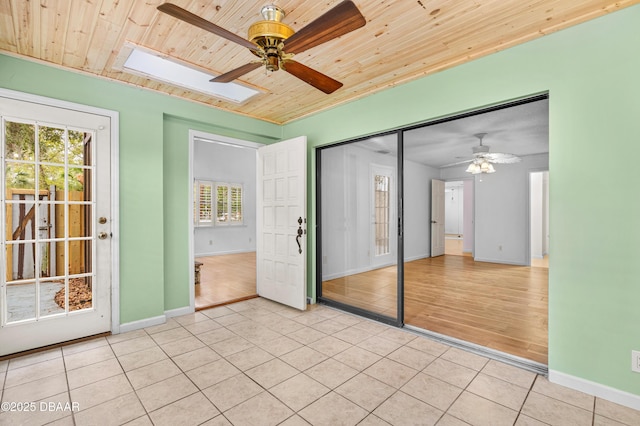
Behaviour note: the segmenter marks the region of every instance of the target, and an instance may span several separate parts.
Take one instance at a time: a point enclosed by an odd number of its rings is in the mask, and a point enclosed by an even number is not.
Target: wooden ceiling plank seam
[[[112,48],[109,58],[106,62],[102,75],[110,75],[117,58],[126,42],[131,42],[141,46],[141,41],[152,26],[157,14],[155,9],[155,5],[148,2],[132,2],[132,7],[124,23],[121,31],[119,37]],[[125,73],[119,72],[125,79]],[[161,0],[156,0],[159,5]]]
[[[94,35],[94,29],[99,16],[97,12],[103,1],[99,0],[94,3],[78,0],[73,3],[74,5],[70,15],[64,54],[62,65],[74,68],[85,70],[87,54],[89,46]]]
[[[2,1],[0,4],[0,28],[5,29],[0,34],[0,49],[4,50],[17,52],[18,47],[17,44],[17,31],[14,20],[14,13],[12,12],[13,4],[11,1]]]
[[[123,31],[134,2],[124,2],[117,0],[104,0],[99,13],[99,18],[94,29],[94,36],[88,50],[87,59],[87,70],[98,74],[102,73],[108,62],[112,52]]]
[[[67,31],[69,20],[71,13],[71,2],[67,2],[46,0],[41,0],[43,4],[46,2],[46,12],[43,16],[41,34],[44,38],[43,42],[44,46],[44,51],[42,55],[42,59],[55,64],[62,65],[67,35]]]
[[[18,0],[11,0],[12,5],[11,9],[14,14],[14,24],[16,44],[16,52],[25,55],[35,57],[33,50],[33,44],[31,40],[32,36],[30,28],[38,28],[32,26],[31,7],[31,3]]]

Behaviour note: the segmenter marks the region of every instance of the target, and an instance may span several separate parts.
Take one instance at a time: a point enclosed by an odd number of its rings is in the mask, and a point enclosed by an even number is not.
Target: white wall
[[[256,233],[256,150],[251,148],[236,147],[203,141],[195,141],[194,148],[193,176],[195,180],[204,180],[243,184],[244,224],[240,226],[219,226],[195,227],[194,232],[194,252],[196,257],[213,255],[256,251],[255,239]]]
[[[528,265],[527,252],[527,246],[529,238],[529,213],[528,209],[529,177],[529,171],[544,169],[548,167],[548,154],[525,156],[520,163],[496,165],[496,174],[480,174],[475,176],[475,253],[475,260],[491,262],[524,265]],[[450,180],[469,176],[464,171],[465,167],[442,169],[441,178]]]
[[[373,215],[371,194],[373,189],[370,173],[372,164],[395,168],[397,161],[396,157],[386,154],[380,154],[353,144],[348,144],[321,151],[322,171],[322,204],[321,208],[323,249],[322,258],[323,279],[329,279],[370,270],[372,266],[372,231]],[[392,227],[390,246],[395,257],[397,245],[396,227]],[[398,182],[393,182],[394,187]]]
[[[371,248],[370,164],[395,166],[396,157],[384,155],[353,145],[343,145],[321,151],[322,160],[322,238],[323,244],[322,263],[323,279],[330,279],[372,269]],[[529,171],[548,168],[548,154],[524,157],[521,163],[505,165],[496,165],[497,172],[489,175],[477,175],[474,182],[468,180],[465,184],[471,199],[468,208],[463,210],[463,219],[474,232],[471,239],[463,241],[465,251],[471,251],[475,245],[475,259],[479,261],[524,265],[528,264],[527,247],[529,240]],[[405,244],[405,261],[430,256],[430,231],[431,179],[462,180],[470,178],[464,167],[439,170],[405,160],[404,194]],[[391,245],[395,248],[395,239]]]
[[[374,164],[396,168],[397,158],[391,155],[382,154],[351,144],[329,148],[321,151],[322,173],[321,191],[322,239],[323,244],[322,263],[323,279],[329,279],[373,269],[375,263],[372,258],[372,218],[371,193],[373,186],[370,175],[371,164]],[[411,260],[429,256],[430,248],[430,180],[438,176],[440,171],[406,160],[404,181],[405,189],[405,260]],[[393,263],[396,259],[397,231],[396,216],[392,220],[391,244]]]

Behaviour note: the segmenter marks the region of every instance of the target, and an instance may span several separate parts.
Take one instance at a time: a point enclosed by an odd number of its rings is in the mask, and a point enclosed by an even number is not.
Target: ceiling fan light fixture
[[[496,171],[492,164],[485,159],[477,159],[470,163],[468,167],[465,171],[472,174],[477,174],[484,173],[486,174],[495,173]]]

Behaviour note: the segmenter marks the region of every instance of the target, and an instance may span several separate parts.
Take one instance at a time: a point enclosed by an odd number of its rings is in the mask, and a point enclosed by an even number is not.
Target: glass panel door
[[[398,193],[397,166],[398,139],[396,133],[355,142],[324,148],[319,151],[320,171],[320,236],[322,248],[318,262],[322,283],[320,296],[322,301],[392,322],[398,322],[398,272],[397,268],[398,248]]]
[[[0,257],[3,271],[0,277],[0,337],[4,343],[0,349],[0,355],[34,348],[110,330],[110,245],[107,219],[110,206],[110,153],[109,118],[21,101],[0,98],[0,131],[2,152],[0,166],[2,173],[1,204]],[[101,193],[96,194],[99,182]],[[96,147],[96,139],[103,145]]]

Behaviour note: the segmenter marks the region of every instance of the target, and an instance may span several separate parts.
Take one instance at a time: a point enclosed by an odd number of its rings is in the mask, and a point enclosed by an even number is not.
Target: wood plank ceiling
[[[123,60],[123,45],[130,43],[160,52],[170,57],[215,75],[231,70],[255,59],[247,49],[159,12],[155,9],[164,0],[1,0],[0,5],[0,52],[29,58],[165,93],[275,123],[284,123],[471,60],[510,47],[640,2],[634,0],[353,0],[368,22],[363,28],[296,55],[296,60],[344,83],[343,87],[329,96],[284,72],[266,73],[264,69],[254,70],[239,80],[264,92],[242,104],[225,101],[141,77],[116,69]],[[244,38],[252,22],[261,20],[260,9],[269,0],[171,0],[176,4]],[[341,0],[272,0],[286,11],[285,23],[298,30],[337,5]]]

